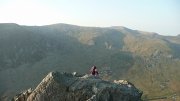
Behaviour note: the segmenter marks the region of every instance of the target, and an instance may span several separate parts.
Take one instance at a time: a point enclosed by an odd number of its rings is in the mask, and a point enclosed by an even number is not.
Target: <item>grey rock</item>
[[[68,73],[50,72],[42,81],[30,95],[28,96],[27,101],[140,101],[141,99],[142,92],[135,88],[135,86],[129,87],[125,84],[120,84],[112,82],[105,81],[99,78],[100,77],[95,77],[90,75],[86,75],[81,77],[77,76],[72,75],[74,74]],[[22,100],[20,101],[24,101],[26,100]]]
[[[16,95],[12,100],[13,101],[26,101],[30,94],[31,94],[33,90],[30,88],[29,89],[21,93]]]

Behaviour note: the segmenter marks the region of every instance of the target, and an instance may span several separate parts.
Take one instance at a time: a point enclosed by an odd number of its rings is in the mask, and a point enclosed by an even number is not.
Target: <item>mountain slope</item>
[[[54,70],[71,72],[76,71],[82,73],[88,73],[90,66],[97,65],[102,78],[107,80],[120,79],[127,79],[134,83],[138,88],[142,89],[147,97],[158,96],[169,94],[180,94],[180,89],[176,88],[176,87],[180,86],[179,74],[180,68],[180,42],[179,44],[180,37],[176,36],[172,37],[157,35],[159,34],[133,30],[123,27],[110,27],[106,28],[90,27],[86,27],[64,24],[56,24],[44,26],[22,26],[15,24],[0,24],[0,81],[0,95],[2,95],[1,99],[5,99],[8,95],[13,95],[21,91],[30,87],[35,87],[44,76],[49,72]]]

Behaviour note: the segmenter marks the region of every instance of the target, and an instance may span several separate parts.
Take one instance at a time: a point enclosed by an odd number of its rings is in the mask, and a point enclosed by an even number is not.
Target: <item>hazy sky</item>
[[[180,34],[180,0],[0,0],[0,23],[17,23],[23,25],[44,25],[56,23],[65,23],[86,26],[108,27],[109,26],[124,26],[133,29],[155,32],[165,35],[175,35]]]

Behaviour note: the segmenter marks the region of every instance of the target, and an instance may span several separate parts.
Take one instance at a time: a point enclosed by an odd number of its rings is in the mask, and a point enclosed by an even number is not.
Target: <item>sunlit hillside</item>
[[[143,98],[151,98],[159,96],[168,96],[170,100],[175,93],[178,98],[180,91],[180,53],[180,36],[162,36],[155,33],[133,30],[123,27],[108,27],[104,28],[96,27],[87,27],[64,24],[56,24],[44,26],[21,26],[16,24],[12,24],[0,24],[0,90],[1,100],[4,100],[26,89],[35,87],[46,74],[51,71],[72,72],[89,73],[90,66],[97,65],[101,77],[106,80],[122,79],[126,79],[136,85],[139,89],[143,91]]]

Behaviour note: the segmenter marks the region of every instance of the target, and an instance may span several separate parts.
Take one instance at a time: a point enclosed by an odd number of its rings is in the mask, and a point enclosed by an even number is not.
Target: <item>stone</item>
[[[100,78],[101,77],[97,77],[90,75],[86,75],[81,77],[77,76],[74,76],[78,73],[64,73],[54,72],[50,72],[42,81],[30,95],[28,96],[27,101],[137,101],[141,101],[141,98],[142,92],[138,90],[135,86],[127,82],[127,84],[122,84],[122,85],[117,82],[116,83],[112,82],[105,81]],[[19,101],[25,101],[27,100],[16,100]]]

